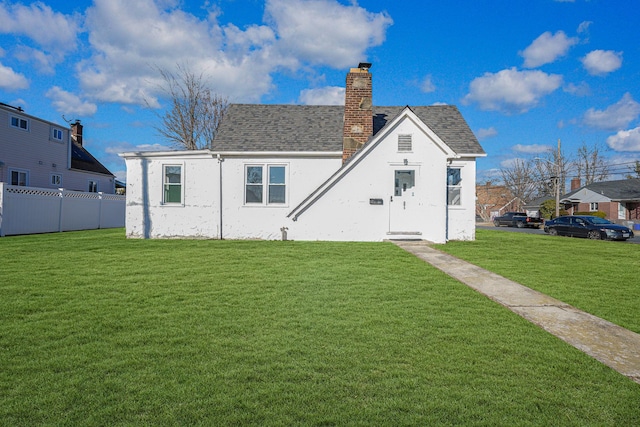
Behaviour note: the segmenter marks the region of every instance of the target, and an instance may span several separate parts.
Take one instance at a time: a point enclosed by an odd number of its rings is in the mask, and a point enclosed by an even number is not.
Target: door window
[[[396,170],[395,173],[395,187],[394,196],[402,196],[405,191],[415,186],[415,170]]]

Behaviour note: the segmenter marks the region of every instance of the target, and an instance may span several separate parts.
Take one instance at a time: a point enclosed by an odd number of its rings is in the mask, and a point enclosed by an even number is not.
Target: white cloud
[[[60,88],[61,87],[54,86],[46,92],[46,97],[52,100],[53,105],[58,112],[65,114],[76,114],[82,116],[91,116],[95,114],[97,110],[97,106],[92,103],[82,101],[79,97]]]
[[[591,94],[591,90],[589,86],[586,82],[582,82],[578,84],[570,83],[564,86],[563,89],[564,92],[569,93],[576,96],[588,96]]]
[[[589,28],[593,22],[591,21],[584,21],[580,23],[577,29],[577,33],[579,34],[588,33],[589,29]]]
[[[603,76],[620,68],[622,64],[622,52],[615,52],[611,50],[595,50],[590,52],[584,57],[581,60],[584,67],[590,75]]]
[[[553,149],[548,145],[536,144],[524,145],[520,144],[516,144],[513,148],[515,152],[531,154],[538,154],[547,152]]]
[[[348,7],[333,0],[267,0],[265,13],[267,21],[274,27],[278,37],[278,50],[284,56],[292,55],[299,60],[318,65],[327,65],[338,68],[353,66],[355,58],[366,59],[365,52],[369,47],[382,44],[386,36],[386,30],[394,21],[385,13],[372,13],[354,3]]]
[[[640,104],[633,99],[630,93],[625,93],[619,101],[603,110],[590,109],[584,114],[583,123],[589,126],[607,130],[619,130],[626,127],[640,115]]]
[[[165,2],[164,7],[151,0],[95,0],[93,6],[87,10],[86,26],[94,56],[78,65],[79,80],[83,91],[96,100],[145,105],[145,100],[155,107],[161,106],[158,99],[163,82],[154,66],[173,72],[177,64],[186,64],[191,71],[202,73],[208,84],[217,93],[228,97],[233,102],[256,102],[273,88],[271,73],[283,68],[294,70],[311,65],[327,65],[340,68],[364,59],[367,48],[382,43],[391,20],[385,13],[372,13],[354,4],[346,7],[335,0],[267,0],[265,8],[265,25],[252,25],[241,29],[232,24],[221,26],[214,11],[202,19],[179,9],[177,1]]]
[[[493,137],[497,135],[498,131],[493,127],[488,127],[490,128],[483,128],[479,129],[476,131],[476,135],[479,140],[481,140]]]
[[[21,74],[17,73],[12,69],[1,64],[0,65],[0,88],[10,91],[14,90],[25,89],[29,87],[29,82],[25,76]]]
[[[524,51],[519,54],[525,59],[524,66],[528,68],[534,68],[549,63],[553,62],[558,58],[565,55],[571,46],[575,45],[578,41],[576,37],[570,38],[562,31],[558,31],[554,34],[547,31],[534,40]]]
[[[636,127],[636,128],[628,130],[623,130],[619,131],[614,135],[607,138],[607,145],[611,148],[616,151],[640,151],[640,127]]]
[[[432,76],[427,74],[420,84],[420,88],[423,93],[430,93],[435,91],[436,87],[432,80]]]
[[[478,103],[481,109],[499,111],[510,113],[523,113],[536,106],[541,98],[555,91],[562,83],[562,75],[548,74],[541,71],[519,71],[514,67],[495,73],[486,73],[481,77],[475,78],[470,84],[470,91],[463,99],[463,104]]]
[[[524,158],[519,158],[515,158],[507,159],[500,162],[500,166],[505,169],[511,168],[523,165],[526,161]]]
[[[22,61],[35,62],[39,71],[51,74],[54,66],[62,61],[67,53],[76,49],[78,32],[80,32],[81,20],[79,14],[67,15],[54,11],[48,6],[41,2],[36,2],[28,6],[20,4],[7,4],[3,2],[0,6],[0,33],[4,33],[25,36],[37,43],[37,48],[18,45],[16,55]]]
[[[331,86],[322,88],[302,90],[299,97],[299,102],[306,105],[344,105],[344,97],[345,91],[344,87],[335,87]]]

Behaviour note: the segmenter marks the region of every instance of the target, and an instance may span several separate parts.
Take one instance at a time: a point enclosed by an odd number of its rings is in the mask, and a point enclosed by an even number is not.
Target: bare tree
[[[515,159],[513,163],[510,167],[501,169],[501,173],[504,184],[514,196],[525,202],[529,201],[537,196],[537,185],[536,180],[531,178],[534,176],[534,166],[532,160],[519,159]]]
[[[584,186],[594,182],[605,181],[609,176],[609,167],[601,153],[599,144],[596,144],[591,147],[587,146],[585,142],[578,148],[577,155],[575,162],[574,161],[578,176],[583,183]]]
[[[640,178],[640,161],[636,160],[634,166],[630,167],[631,173],[626,175],[626,178],[629,179]]]
[[[186,150],[211,149],[218,129],[228,105],[227,99],[216,94],[206,85],[202,74],[196,74],[185,66],[178,65],[175,73],[162,68],[157,69],[165,83],[159,87],[171,103],[164,113],[156,115],[161,119],[161,124],[155,127],[159,134],[175,146]]]
[[[542,155],[535,159],[534,178],[537,184],[537,197],[548,196],[554,196],[555,192],[555,178],[559,177],[558,183],[560,194],[566,193],[566,183],[571,162],[560,149],[556,150],[554,149],[548,151]]]

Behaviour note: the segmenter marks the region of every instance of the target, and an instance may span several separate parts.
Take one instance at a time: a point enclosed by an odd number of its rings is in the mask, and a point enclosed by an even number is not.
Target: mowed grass
[[[126,240],[122,229],[0,238],[0,424],[13,426],[56,425],[496,425],[640,425],[640,386],[389,243],[352,243],[156,240]]]
[[[474,242],[450,242],[437,248],[572,305],[580,309],[640,334],[640,245],[627,242],[597,241],[585,239],[543,235],[538,235],[479,229]]]

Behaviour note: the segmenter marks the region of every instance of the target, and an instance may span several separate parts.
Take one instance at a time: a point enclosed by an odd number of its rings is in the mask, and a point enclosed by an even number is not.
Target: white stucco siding
[[[127,170],[127,190],[126,233],[128,237],[147,238],[170,238],[174,237],[215,238],[219,236],[219,223],[220,211],[218,210],[219,188],[217,161],[209,155],[203,154],[199,156],[174,154],[163,157],[154,156],[126,158]],[[182,167],[182,203],[163,203],[163,182],[164,166],[175,165]]]
[[[281,228],[288,227],[290,220],[286,217],[292,208],[303,201],[318,186],[339,169],[341,162],[340,157],[335,155],[331,157],[261,157],[247,158],[227,157],[222,164],[223,170],[223,235],[225,239],[262,239],[273,240],[282,238]],[[248,203],[245,199],[246,169],[249,166],[263,167],[263,174],[264,198],[262,203]],[[268,166],[283,166],[285,170],[285,203],[268,203]]]
[[[448,240],[475,240],[475,208],[476,198],[475,189],[476,166],[475,159],[470,158],[464,159],[457,159],[451,162],[450,167],[455,167],[460,168],[462,181],[461,196],[461,204],[457,206],[448,206]]]
[[[381,241],[388,238],[402,236],[440,242],[446,242],[446,154],[431,136],[422,131],[413,121],[406,119],[393,128],[364,156],[356,158],[352,169],[345,174],[315,202],[299,215],[290,227],[289,238],[303,240]],[[403,192],[401,196],[395,196],[395,171],[413,171],[415,185]],[[412,147],[411,151],[398,151],[398,135],[411,135]],[[382,205],[371,203],[371,199],[382,200]]]

